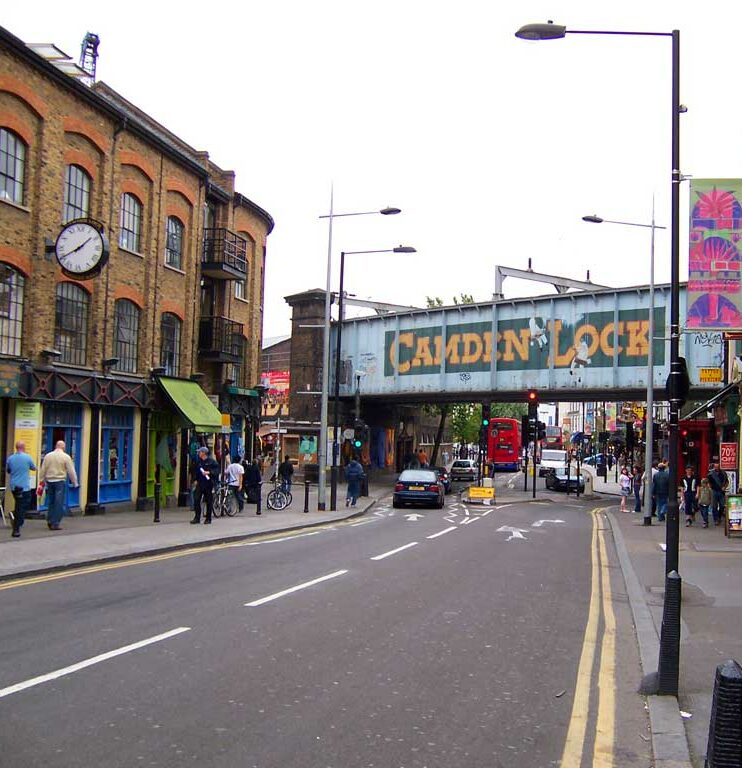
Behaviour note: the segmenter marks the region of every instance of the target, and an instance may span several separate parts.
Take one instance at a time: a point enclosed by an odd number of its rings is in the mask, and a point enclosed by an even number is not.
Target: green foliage
[[[434,297],[426,296],[426,308],[430,308],[439,307],[443,306],[443,300],[439,297]]]
[[[450,419],[453,441],[463,443],[473,443],[478,441],[481,418],[481,407],[479,404],[465,403],[459,403],[452,406],[450,412]]]
[[[473,296],[470,294],[461,293],[458,297],[456,296],[453,297],[453,305],[467,304],[471,304],[475,303]],[[426,308],[435,308],[445,306],[442,298],[437,296],[435,297],[426,296]]]
[[[453,302],[455,305],[464,304],[471,304],[475,303],[472,294],[467,294],[461,293],[459,297],[453,296]]]
[[[513,418],[518,419],[522,416],[527,414],[528,409],[527,404],[521,403],[493,403],[491,407],[491,417]]]

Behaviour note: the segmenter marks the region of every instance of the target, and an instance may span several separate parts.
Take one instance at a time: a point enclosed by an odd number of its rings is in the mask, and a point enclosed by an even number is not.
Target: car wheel
[[[392,505],[394,509],[398,509],[401,508],[401,504],[399,502],[395,501],[394,500]]]

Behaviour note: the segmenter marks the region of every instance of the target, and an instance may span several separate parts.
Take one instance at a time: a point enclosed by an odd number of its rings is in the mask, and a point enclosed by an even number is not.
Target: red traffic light
[[[536,390],[529,390],[527,394],[527,398],[529,403],[536,403],[538,400],[538,394]]]

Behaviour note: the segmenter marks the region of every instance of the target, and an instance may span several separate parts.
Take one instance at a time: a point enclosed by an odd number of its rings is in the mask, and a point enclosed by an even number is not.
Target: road
[[[556,501],[522,502],[466,510],[453,493],[443,510],[392,510],[390,498],[380,501],[365,517],[296,534],[274,535],[198,553],[106,567],[85,575],[54,574],[30,582],[0,584],[0,693],[2,764],[19,768],[153,765],[282,768],[546,766],[647,766],[650,758],[646,717],[636,690],[640,673],[629,611],[604,521],[586,501],[549,494]]]

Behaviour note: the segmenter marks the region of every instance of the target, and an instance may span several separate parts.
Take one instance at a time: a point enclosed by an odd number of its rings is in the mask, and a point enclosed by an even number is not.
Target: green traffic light
[[[360,448],[362,445],[362,441],[361,441],[357,439],[354,442],[354,447],[356,448]]]

